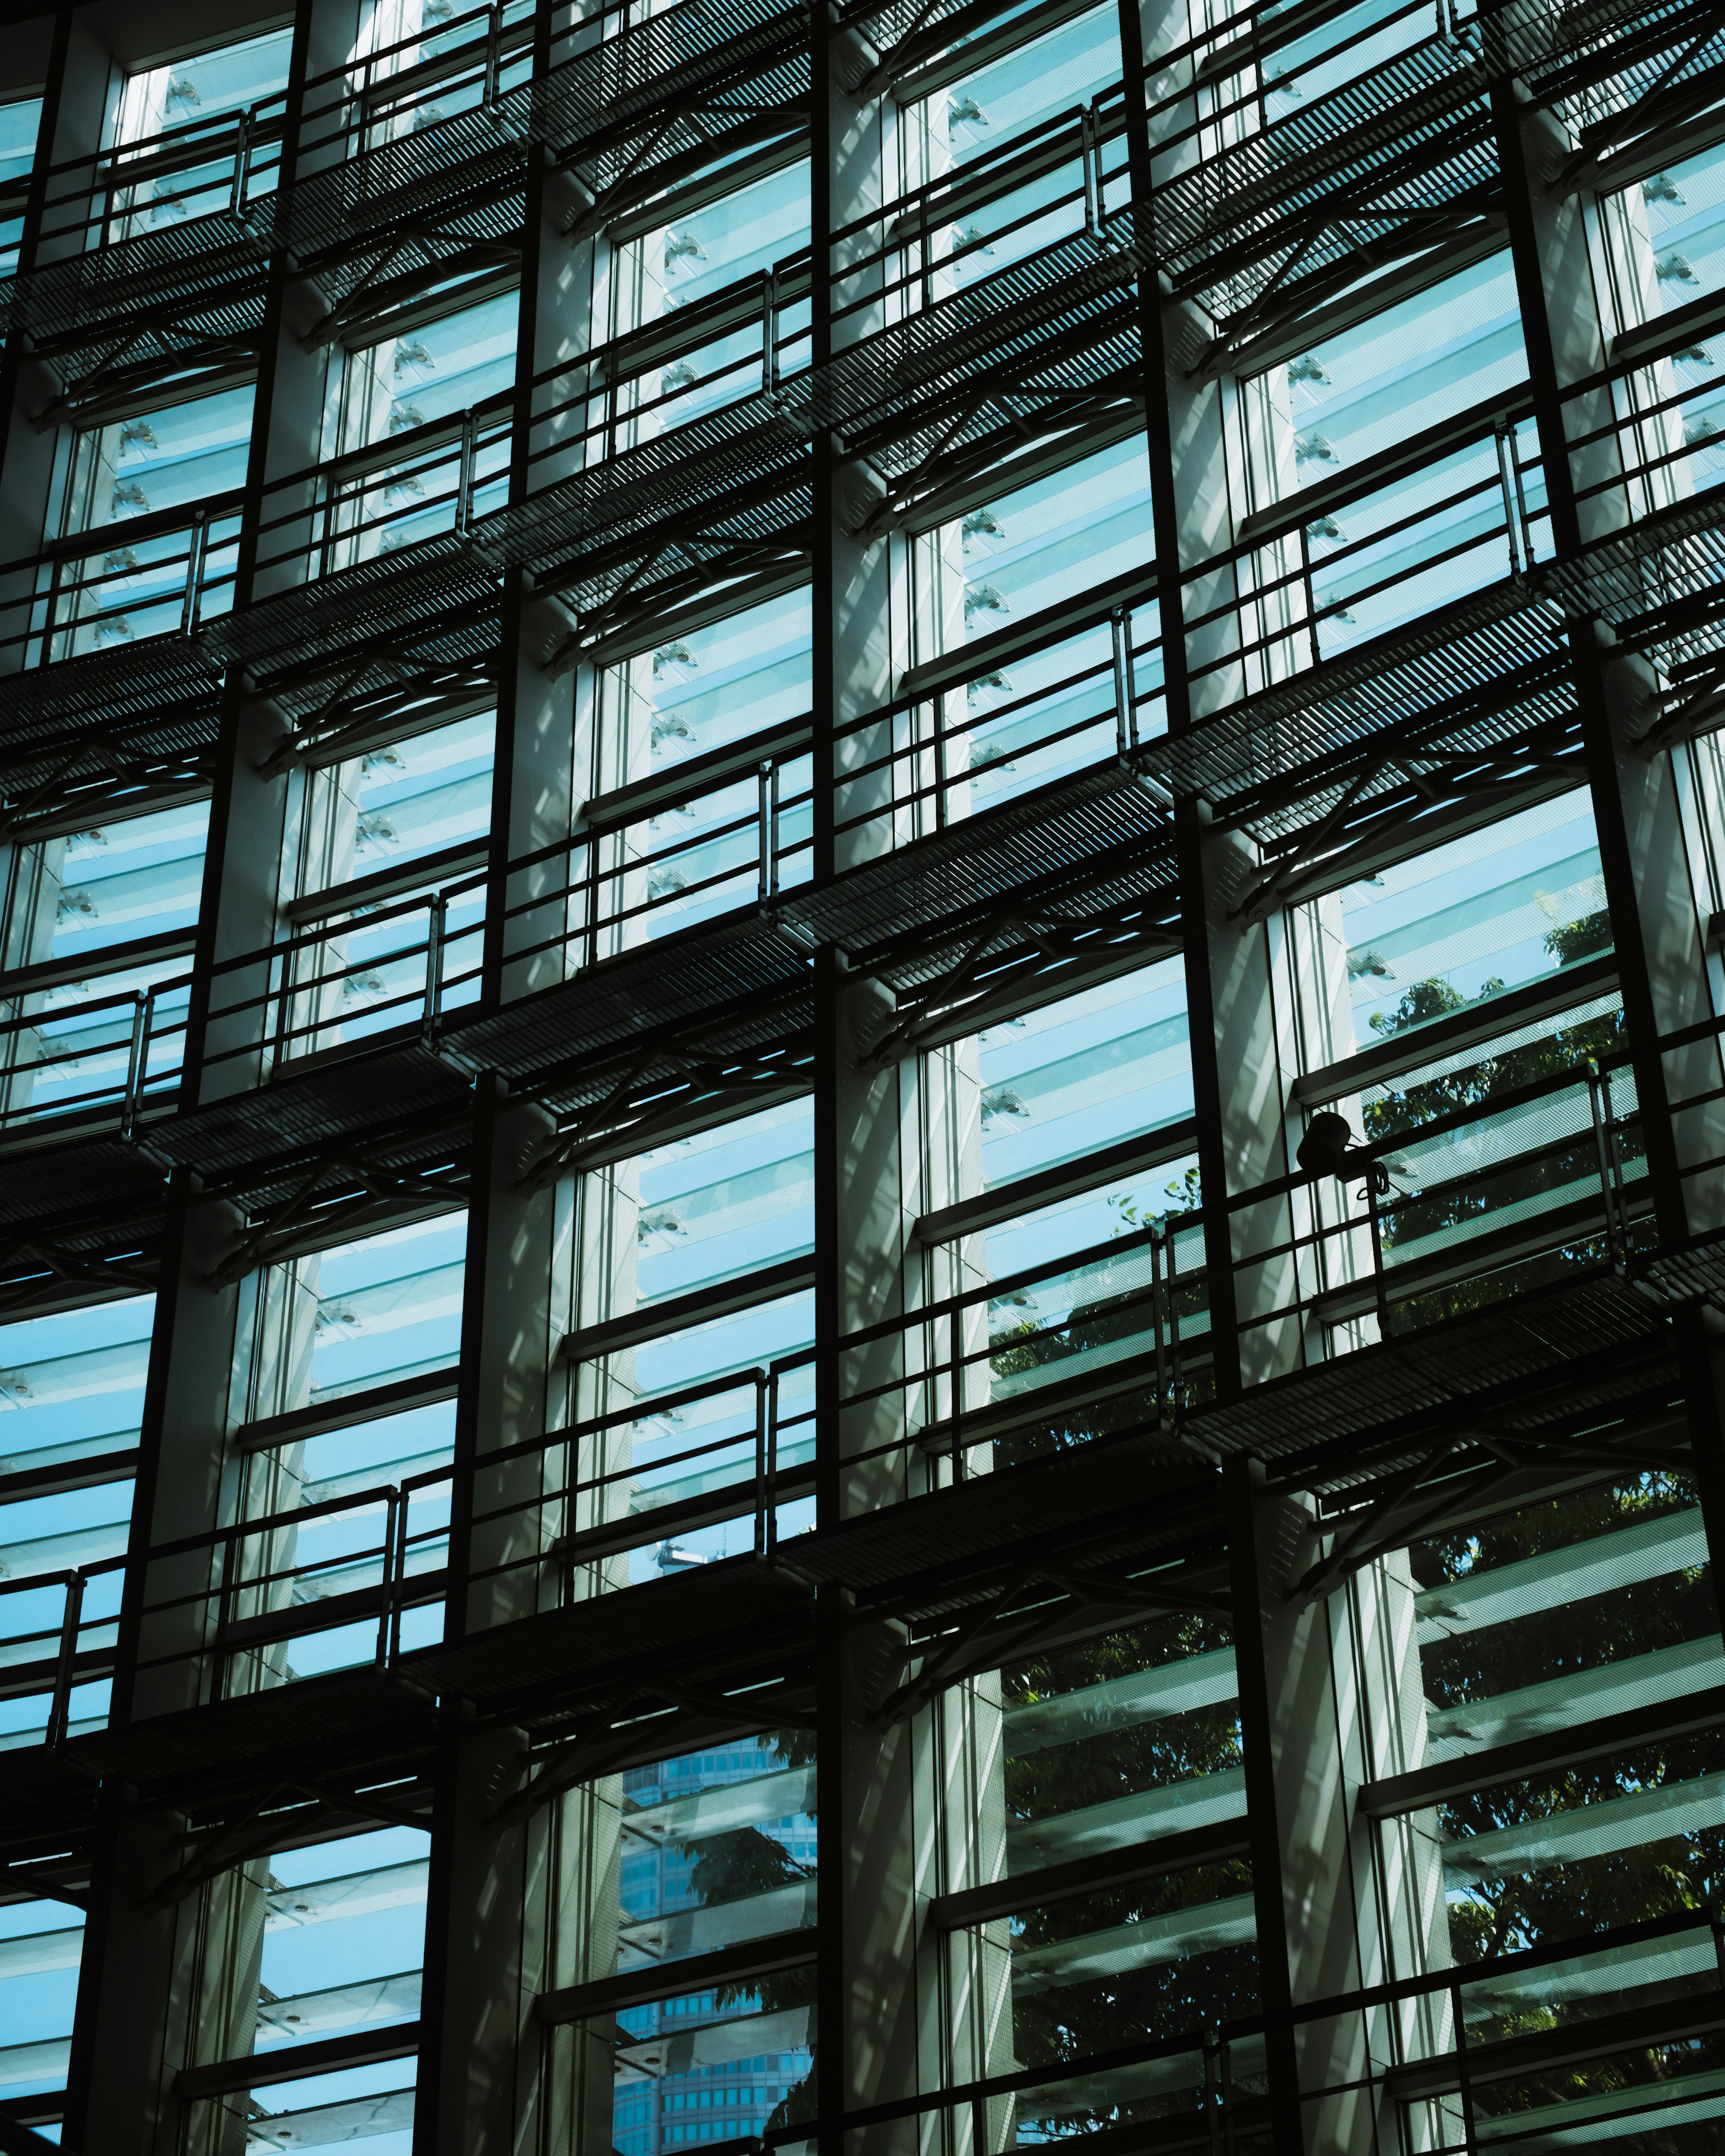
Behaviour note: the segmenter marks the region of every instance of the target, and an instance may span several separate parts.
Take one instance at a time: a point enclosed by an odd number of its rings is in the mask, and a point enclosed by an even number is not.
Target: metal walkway
[[[208,775],[220,723],[220,670],[198,644],[169,634],[0,678],[0,798],[13,814],[58,805],[94,783],[131,787]]]
[[[1261,132],[1249,136],[1171,180],[1154,197],[1157,241],[1176,296],[1202,299],[1223,334],[1274,293],[1278,313],[1296,310],[1304,296],[1358,277],[1378,241],[1405,253],[1410,228],[1444,219],[1445,237],[1458,219],[1483,216],[1497,196],[1499,177],[1488,97],[1491,75],[1466,45],[1436,38],[1395,57]]]
[[[1417,1460],[1446,1476],[1477,1460],[1527,1485],[1599,1475],[1602,1454],[1568,1433],[1632,1424],[1636,1402],[1665,1397],[1676,1382],[1671,1336],[1658,1303],[1620,1279],[1594,1274],[1276,1379],[1173,1430],[1153,1427],[1061,1450],[786,1542],[768,1560],[740,1557],[630,1590],[627,1635],[605,1594],[398,1657],[389,1671],[353,1671],[75,1739],[16,1779],[0,1808],[0,1831],[25,1835],[57,1806],[63,1819],[89,1807],[96,1777],[124,1778],[151,1801],[248,1795],[285,1774],[310,1731],[352,1771],[421,1758],[433,1739],[433,1695],[467,1698],[484,1719],[571,1732],[603,1753],[603,1771],[626,1758],[631,1715],[642,1745],[656,1741],[640,1707],[671,1667],[686,1707],[711,1716],[746,1686],[737,1712],[800,1697],[814,1650],[814,1591],[823,1584],[848,1589],[857,1612],[908,1625],[938,1686],[1040,1641],[1084,1636],[1183,1605],[1214,1609],[1229,1599],[1219,1460],[1247,1455],[1264,1460],[1274,1482],[1372,1506]],[[1725,1260],[1715,1240],[1650,1263],[1681,1269],[1685,1292],[1725,1293]],[[916,1683],[894,1688],[889,1667],[876,1689],[886,1719],[915,1704]],[[1460,1450],[1447,1461],[1432,1455],[1433,1438],[1449,1433]],[[1666,1456],[1687,1443],[1681,1430],[1665,1442]]]
[[[1150,751],[1153,765],[1173,788],[1204,798],[1219,823],[1244,829],[1266,847],[1321,825],[1335,814],[1481,759],[1535,761],[1566,732],[1576,704],[1568,639],[1575,622],[1598,618],[1613,630],[1620,649],[1644,654],[1699,699],[1725,669],[1725,486],[1590,545],[1579,557],[1497,583],[1445,610],[1259,692]]]
[[[771,0],[685,0],[685,3],[572,57],[545,77],[307,172],[293,186],[227,208],[39,267],[0,285],[0,326],[27,335],[41,355],[73,363],[95,352],[111,367],[117,345],[138,362],[169,362],[219,342],[254,346],[263,326],[267,262],[282,252],[293,275],[311,277],[325,299],[327,324],[339,321],[359,296],[388,298],[396,280],[441,270],[451,277],[520,249],[530,155],[538,147],[578,179],[591,202],[654,193],[683,166],[708,163],[743,142],[800,124],[786,109],[809,90],[806,14]]]
[[[183,364],[187,355],[205,358],[222,346],[255,353],[264,326],[267,264],[273,242],[265,196],[256,205],[257,217],[239,214],[232,208],[178,223],[170,222],[126,239],[55,260],[0,284],[0,333],[27,338],[33,354],[54,364],[67,386],[96,363],[105,369]]]

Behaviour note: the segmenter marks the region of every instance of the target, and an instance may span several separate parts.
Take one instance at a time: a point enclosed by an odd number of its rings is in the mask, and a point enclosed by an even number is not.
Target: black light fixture
[[[1355,1180],[1367,1181],[1377,1196],[1388,1196],[1391,1187],[1387,1168],[1356,1142],[1345,1118],[1333,1111],[1323,1111],[1312,1117],[1296,1151],[1297,1165],[1314,1180],[1325,1174],[1333,1174],[1344,1183]]]

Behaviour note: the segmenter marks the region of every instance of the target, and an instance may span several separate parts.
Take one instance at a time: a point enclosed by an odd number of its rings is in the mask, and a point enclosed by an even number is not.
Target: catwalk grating
[[[220,674],[206,653],[186,639],[170,634],[0,679],[0,796],[19,803],[39,788],[90,778],[130,783],[139,768],[196,763],[213,754],[220,726]]]
[[[286,249],[297,274],[311,276],[328,306],[335,309],[393,266],[411,270],[479,243],[501,246],[518,243],[523,223],[529,144],[510,112],[482,104],[425,128],[398,136],[308,175],[276,197],[275,240]]]
[[[256,1177],[275,1163],[347,1147],[370,1149],[411,1128],[468,1108],[472,1091],[466,1078],[418,1045],[396,1045],[368,1052],[338,1053],[318,1067],[300,1072],[290,1063],[280,1082],[239,1092],[147,1126],[146,1135],[151,1152],[213,1182]]]
[[[556,1068],[572,1072],[583,1059],[609,1057],[634,1042],[645,1048],[672,1029],[707,1025],[808,990],[809,954],[823,944],[840,945],[855,965],[888,964],[894,955],[935,932],[942,951],[972,923],[1015,903],[1040,916],[1051,910],[1076,924],[1084,918],[1084,893],[1101,880],[1111,903],[1128,886],[1139,895],[1173,894],[1175,880],[1171,831],[1162,808],[1118,767],[1109,767],[965,822],[847,871],[819,891],[785,899],[768,914],[697,930],[624,953],[444,1036],[443,1054],[469,1070],[496,1069],[520,1089]]]
[[[1195,1413],[1187,1425],[1194,1436],[1225,1457],[1247,1454],[1271,1464],[1279,1476],[1310,1476],[1319,1490],[1347,1487],[1362,1471],[1344,1463],[1388,1444],[1492,1414],[1534,1394],[1605,1401],[1648,1383],[1647,1371],[1672,1357],[1669,1329],[1655,1302],[1611,1276],[1594,1276],[1527,1294],[1498,1308],[1440,1322],[1250,1389],[1236,1401]]]
[[[778,0],[685,0],[615,37],[601,39],[556,68],[526,96],[526,126],[534,140],[552,146],[557,165],[573,172],[592,201],[619,208],[624,182],[630,200],[655,191],[665,167],[711,160],[726,141],[785,131],[802,116],[783,110],[809,96],[811,79],[806,13]]]
[[[1245,313],[1273,288],[1281,288],[1280,300],[1378,240],[1406,241],[1408,225],[1485,211],[1498,193],[1499,177],[1488,97],[1491,77],[1465,45],[1441,37],[1393,57],[1297,113],[1237,142],[1171,179],[1155,196],[1155,232],[1175,295],[1202,297],[1219,324]]]
[[[56,259],[0,285],[0,326],[9,338],[24,336],[38,356],[64,363],[87,356],[99,331],[105,360],[133,366],[186,357],[215,342],[254,345],[263,331],[272,198],[264,197],[245,215],[229,208],[194,219],[168,223],[104,246]]]
[[[160,1214],[165,1200],[165,1173],[162,1165],[116,1137],[84,1137],[45,1144],[8,1146],[0,1155],[0,1235],[15,1239],[34,1226],[57,1228],[83,1220],[93,1238],[111,1240],[129,1217],[143,1222]]]
[[[380,1671],[362,1669],[273,1686],[257,1692],[133,1722],[128,1726],[73,1738],[61,1754],[67,1763],[86,1775],[213,1796],[233,1777],[254,1776],[263,1762],[278,1763],[285,1779],[315,1758],[320,1774],[424,1753],[434,1734],[434,1707],[428,1694]]]
[[[1725,486],[1718,486],[1589,546],[1575,562],[1558,564],[1548,572],[1574,611],[1603,618],[1621,645],[1643,652],[1679,682],[1725,665]]]
[[[401,1668],[417,1684],[489,1703],[542,1688],[590,1686],[599,1675],[607,1691],[646,1687],[675,1667],[679,1685],[698,1684],[703,1676],[765,1668],[803,1645],[812,1600],[807,1584],[746,1557],[713,1561],[698,1570],[640,1584],[629,1590],[627,1628],[620,1626],[621,1607],[613,1595],[598,1595],[402,1657]]]
[[[1511,4],[1480,14],[1487,57],[1525,83],[1534,103],[1553,102],[1584,142],[1590,132],[1613,132],[1612,122],[1666,92],[1682,93],[1725,59],[1725,22],[1708,0],[1580,0],[1580,4],[1560,4],[1560,0],[1511,0]]]
[[[1509,579],[1430,618],[1250,696],[1151,750],[1151,764],[1177,790],[1205,798],[1221,820],[1240,824],[1261,840],[1279,837],[1317,823],[1344,798],[1363,803],[1467,757],[1499,750],[1562,722],[1574,707],[1564,606],[1537,581]]]

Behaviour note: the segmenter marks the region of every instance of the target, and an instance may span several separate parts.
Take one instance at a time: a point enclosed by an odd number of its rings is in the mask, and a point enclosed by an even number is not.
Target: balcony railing
[[[232,495],[122,520],[58,541],[34,557],[9,566],[0,589],[0,665],[8,673],[25,671],[157,638],[194,639],[202,624],[228,612],[232,606],[240,532],[241,496]]]

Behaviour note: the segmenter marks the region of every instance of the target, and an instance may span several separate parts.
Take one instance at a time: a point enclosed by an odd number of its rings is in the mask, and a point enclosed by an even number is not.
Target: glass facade
[[[664,2156],[697,2143],[797,2156],[978,2156],[1069,2138],[1240,2156],[1711,2152],[1725,2119],[1725,1646],[1712,1553],[1725,1527],[1725,30],[1704,6],[879,4],[389,0],[256,17],[193,0],[168,22],[92,4],[18,18],[0,78],[0,2145],[185,2156],[367,2143],[382,2156]]]

